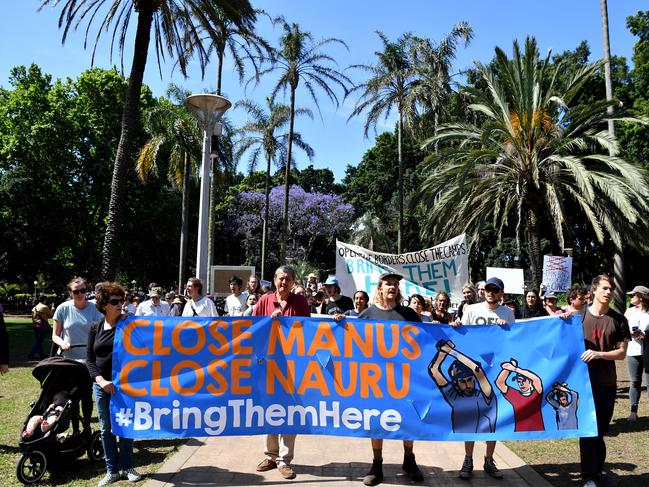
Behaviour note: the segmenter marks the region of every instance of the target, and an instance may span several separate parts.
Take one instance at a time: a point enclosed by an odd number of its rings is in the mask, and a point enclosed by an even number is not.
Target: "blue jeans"
[[[119,460],[124,471],[133,467],[132,455],[133,453],[133,440],[126,438],[119,438],[119,454],[117,437],[112,434],[111,427],[109,406],[110,402],[110,394],[106,392],[96,383],[94,383],[94,395],[97,408],[105,460],[108,473],[113,474],[119,473]]]

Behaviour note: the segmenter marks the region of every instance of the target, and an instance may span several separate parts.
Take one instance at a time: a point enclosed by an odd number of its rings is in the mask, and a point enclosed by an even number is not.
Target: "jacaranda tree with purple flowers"
[[[336,194],[308,193],[298,186],[292,185],[289,192],[287,253],[286,262],[307,261],[319,267],[333,267],[336,239],[344,239],[348,237],[353,219],[353,207]],[[263,192],[248,191],[239,193],[228,213],[227,224],[230,235],[238,235],[245,255],[246,264],[258,265],[260,260],[259,250],[262,233],[265,197]],[[268,237],[268,263],[274,265],[279,264],[280,245],[282,234],[283,188],[278,186],[271,190],[270,195]]]

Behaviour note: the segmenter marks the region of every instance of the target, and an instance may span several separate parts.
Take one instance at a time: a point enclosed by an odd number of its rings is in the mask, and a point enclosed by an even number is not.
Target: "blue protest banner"
[[[586,364],[579,357],[585,346],[579,317],[565,320],[553,317],[516,323],[509,326],[451,326],[394,322],[351,320],[344,322],[310,318],[214,318],[130,317],[120,322],[115,335],[112,379],[118,391],[111,401],[111,416],[114,435],[132,438],[158,438],[291,433],[425,440],[473,440],[540,439],[596,435],[595,414]]]

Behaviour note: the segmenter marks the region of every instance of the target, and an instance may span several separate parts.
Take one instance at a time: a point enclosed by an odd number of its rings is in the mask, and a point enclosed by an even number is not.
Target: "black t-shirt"
[[[522,317],[523,319],[539,317],[549,316],[549,315],[546,309],[542,307],[538,307],[534,309],[530,309],[526,304],[522,310]]]
[[[611,309],[603,316],[596,316],[587,310],[582,323],[586,349],[605,352],[614,350],[617,343],[630,340],[631,338],[628,323],[625,317],[621,314]],[[609,360],[595,359],[588,362],[588,369],[592,385],[609,386],[616,386],[616,370],[615,361]]]
[[[115,333],[115,327],[108,329],[104,329],[104,319],[92,323],[88,338],[86,365],[94,382],[95,378],[100,375],[107,381],[111,381],[112,363],[113,345]]]
[[[373,320],[400,321],[421,322],[421,318],[419,316],[412,308],[401,305],[399,305],[389,310],[382,309],[373,304],[365,310],[359,315],[359,319]]]
[[[333,315],[342,314],[346,311],[354,309],[354,305],[352,300],[349,296],[340,295],[336,301],[332,301],[328,299],[325,301],[322,307],[322,314]]]

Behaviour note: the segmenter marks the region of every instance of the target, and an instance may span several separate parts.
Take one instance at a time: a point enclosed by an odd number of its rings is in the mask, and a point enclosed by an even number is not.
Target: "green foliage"
[[[91,69],[83,73],[75,80],[53,81],[36,66],[13,68],[10,79],[10,88],[0,90],[0,277],[31,284],[37,274],[42,274],[42,281],[58,290],[74,275],[83,275],[94,281],[99,277],[100,253],[106,221],[113,161],[121,127],[121,107],[128,82],[114,70]],[[128,217],[124,225],[128,237],[122,240],[119,250],[123,264],[137,277],[152,275],[163,282],[173,282],[172,269],[161,263],[175,261],[178,251],[167,242],[177,240],[177,231],[159,233],[166,225],[177,226],[180,215],[178,196],[167,192],[165,178],[153,178],[152,186],[145,188],[133,177],[129,183]],[[141,95],[141,103],[145,109],[156,106],[149,89],[145,86]],[[144,252],[154,240],[156,252]],[[133,234],[142,234],[142,243],[134,241]],[[143,144],[143,134],[138,134],[137,144]],[[137,258],[150,253],[156,255],[148,259]],[[161,208],[169,213],[160,217]]]
[[[483,122],[446,124],[426,144],[438,143],[446,145],[441,153],[430,158],[427,177],[418,194],[424,206],[437,209],[428,215],[424,229],[425,235],[446,236],[467,233],[473,242],[478,241],[486,224],[490,223],[496,230],[500,243],[505,236],[515,236],[520,244],[525,239],[528,244],[534,284],[538,284],[541,278],[542,238],[551,239],[562,250],[569,231],[568,214],[587,221],[600,245],[610,238],[647,250],[646,235],[638,233],[638,227],[649,207],[646,173],[638,167],[621,158],[609,156],[606,152],[616,144],[602,128],[609,118],[633,120],[616,109],[610,116],[606,109],[618,104],[601,100],[583,102],[580,93],[602,65],[597,63],[580,68],[565,86],[559,86],[557,74],[563,69],[561,64],[551,69],[549,56],[541,60],[534,38],[527,38],[523,51],[515,41],[511,59],[500,49],[496,47],[496,68],[476,63],[478,71],[487,89],[466,88],[473,101],[469,108],[480,115]]]

